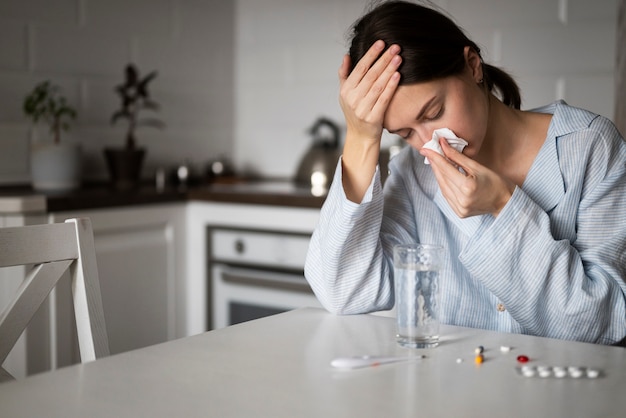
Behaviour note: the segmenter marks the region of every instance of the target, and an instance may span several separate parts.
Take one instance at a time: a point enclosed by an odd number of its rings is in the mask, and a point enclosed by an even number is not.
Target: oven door
[[[211,268],[212,282],[212,309],[210,321],[212,329],[221,328],[238,323],[303,307],[321,307],[305,278],[301,275],[234,266],[221,263],[214,263]]]

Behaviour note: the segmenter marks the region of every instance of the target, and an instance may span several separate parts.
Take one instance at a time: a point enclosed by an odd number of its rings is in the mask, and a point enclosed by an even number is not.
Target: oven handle
[[[314,294],[310,286],[306,281],[300,282],[290,282],[278,280],[274,280],[267,278],[261,278],[257,277],[253,278],[244,275],[223,271],[222,270],[221,275],[223,282],[237,284],[259,287],[275,289],[294,291],[305,293]]]

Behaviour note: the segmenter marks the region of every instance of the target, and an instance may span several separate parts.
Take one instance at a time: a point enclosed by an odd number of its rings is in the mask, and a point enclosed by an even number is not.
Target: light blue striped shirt
[[[349,201],[343,192],[340,161],[310,244],[305,267],[305,275],[320,302],[329,311],[340,314],[357,314],[390,309],[394,306],[392,248],[397,243],[418,242],[443,245],[446,249],[445,266],[441,275],[441,323],[485,329],[607,344],[618,343],[626,334],[626,143],[609,119],[557,102],[536,111],[553,114],[547,138],[534,161],[522,187],[518,187],[497,218],[485,215],[461,219],[454,213],[441,193],[431,169],[415,149],[407,147],[390,162],[390,172],[383,191],[377,171],[362,202],[358,204]],[[502,303],[506,309],[496,309]]]

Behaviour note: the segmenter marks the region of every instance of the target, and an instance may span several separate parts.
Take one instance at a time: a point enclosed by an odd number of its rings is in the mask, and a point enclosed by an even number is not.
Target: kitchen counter
[[[0,214],[5,213],[18,213],[45,212],[47,204],[46,203],[46,197],[39,194],[34,194],[27,190],[12,188],[9,188],[0,190]]]
[[[163,203],[186,200],[186,193],[175,189],[166,189],[161,192],[157,191],[155,187],[143,187],[130,191],[119,191],[106,186],[88,186],[69,192],[44,193],[35,191],[28,187],[10,187],[0,188],[0,213],[35,213],[90,209],[146,204]]]
[[[258,204],[284,206],[297,207],[320,208],[325,200],[326,195],[318,196],[313,195],[310,188],[297,185],[295,183],[286,181],[257,181],[253,182],[246,182],[231,184],[214,184],[209,186],[190,189],[187,196],[189,200],[211,201],[233,203]]]
[[[0,213],[32,213],[68,211],[175,202],[196,201],[205,201],[297,207],[320,208],[326,196],[314,196],[308,188],[299,186],[289,181],[241,181],[231,183],[202,185],[185,188],[167,187],[159,191],[153,186],[147,185],[131,191],[119,191],[105,185],[86,186],[76,191],[59,193],[39,193],[28,187],[0,187]]]

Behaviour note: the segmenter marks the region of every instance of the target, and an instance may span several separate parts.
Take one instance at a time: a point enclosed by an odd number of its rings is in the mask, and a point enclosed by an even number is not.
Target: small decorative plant
[[[59,86],[55,85],[49,81],[43,81],[35,86],[34,90],[24,99],[23,108],[24,113],[32,119],[36,125],[40,120],[48,124],[55,144],[60,144],[61,131],[67,131],[70,127],[70,122],[76,119],[77,114],[74,108],[68,104],[67,99],[61,95]]]
[[[148,85],[157,75],[156,71],[151,72],[141,79],[138,69],[132,64],[128,64],[125,69],[125,80],[123,84],[117,86],[115,90],[119,95],[121,99],[121,107],[119,111],[114,112],[111,118],[111,123],[114,124],[118,119],[123,118],[128,120],[128,126],[125,144],[125,149],[134,150],[136,146],[135,130],[141,126],[152,126],[160,129],[165,126],[163,122],[156,118],[140,118],[139,113],[146,108],[146,110],[159,111],[159,104],[151,99],[148,90]]]

